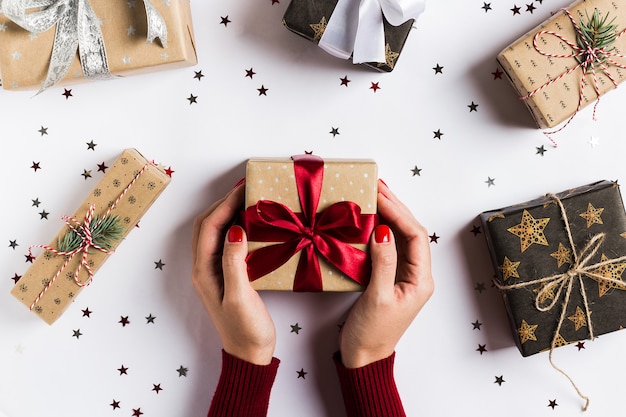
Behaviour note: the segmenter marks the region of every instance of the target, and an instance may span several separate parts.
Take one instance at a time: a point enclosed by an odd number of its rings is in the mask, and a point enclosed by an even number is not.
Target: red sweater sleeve
[[[222,350],[222,368],[220,378],[207,417],[265,417],[267,413],[271,389],[275,379],[280,361],[274,357],[269,365],[256,365],[233,356]]]
[[[363,367],[351,369],[346,368],[342,363],[339,351],[333,357],[336,367],[342,391],[345,406],[348,417],[405,417],[406,415],[398,392],[393,373],[395,352],[387,358],[367,365]]]

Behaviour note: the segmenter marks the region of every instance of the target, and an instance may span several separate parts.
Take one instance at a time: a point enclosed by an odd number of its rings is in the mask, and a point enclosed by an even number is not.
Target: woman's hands
[[[402,203],[396,197],[383,182],[379,180],[378,189],[378,210],[380,215],[388,225],[379,225],[375,230],[371,239],[370,251],[372,258],[373,270],[369,285],[353,307],[340,333],[339,342],[342,361],[347,368],[357,368],[385,358],[392,354],[398,341],[421,309],[433,293],[434,285],[431,273],[430,252],[427,231],[413,216],[409,209]]]
[[[260,296],[249,284],[245,260],[248,250],[245,232],[238,226],[228,227],[244,203],[244,188],[241,184],[223,198],[215,203],[195,219],[192,243],[192,253],[193,261],[192,282],[201,300],[209,314],[221,338],[224,350],[230,354],[253,364],[266,365],[271,362],[276,344],[276,332],[274,324]]]

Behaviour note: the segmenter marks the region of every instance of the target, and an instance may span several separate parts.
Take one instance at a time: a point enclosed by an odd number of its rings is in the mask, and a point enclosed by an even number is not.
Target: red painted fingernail
[[[390,228],[386,225],[378,225],[375,230],[374,233],[375,242],[380,244],[389,243],[391,239],[391,232]]]
[[[239,226],[232,226],[228,231],[227,237],[229,242],[232,243],[241,243],[243,240],[243,229]]]
[[[234,185],[233,189],[237,188],[243,184],[244,182],[245,184],[245,177],[241,179]]]

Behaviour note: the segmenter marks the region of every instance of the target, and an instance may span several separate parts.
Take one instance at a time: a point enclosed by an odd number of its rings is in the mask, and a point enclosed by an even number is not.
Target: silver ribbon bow
[[[339,0],[329,20],[319,43],[320,47],[332,55],[345,59],[352,57],[354,63],[373,62],[386,62],[385,39],[383,20],[383,15],[391,25],[398,26],[410,19],[416,19],[423,13],[425,6],[425,0]]]
[[[67,73],[78,50],[83,75],[87,78],[94,79],[102,79],[111,78],[104,41],[100,27],[100,20],[95,14],[88,0],[0,0],[0,12],[15,23],[31,33],[38,34],[46,31],[56,24],[56,29],[51,58],[46,79],[41,87],[40,92],[52,86],[61,80]],[[167,48],[167,27],[162,17],[149,0],[143,0],[146,12],[148,27],[147,44],[159,38],[162,46]]]

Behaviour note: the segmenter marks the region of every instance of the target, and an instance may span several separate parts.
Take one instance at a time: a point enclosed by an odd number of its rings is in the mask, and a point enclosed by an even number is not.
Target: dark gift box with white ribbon
[[[394,68],[416,19],[424,10],[424,0],[292,0],[283,16],[283,24],[290,30],[317,44],[328,53],[343,59],[351,59],[354,64],[362,64],[383,72],[391,72]]]

